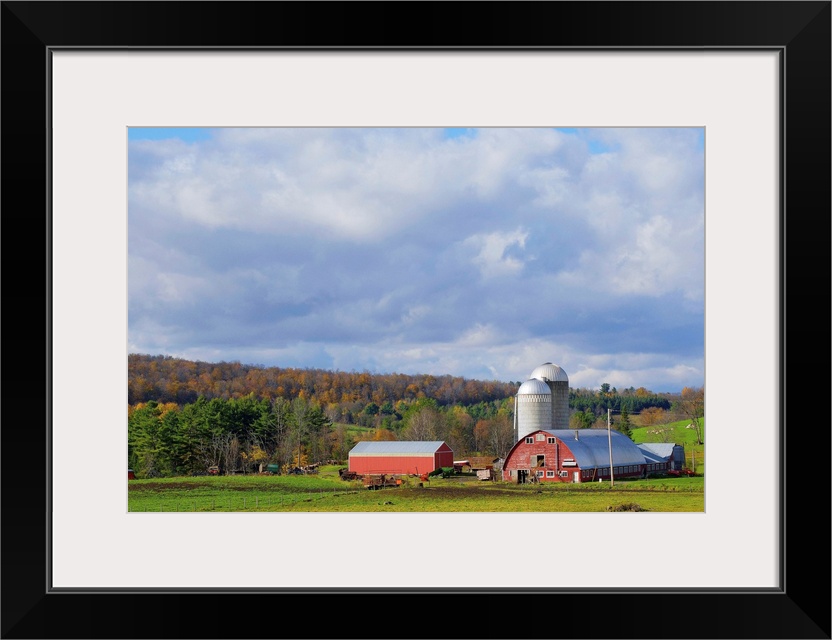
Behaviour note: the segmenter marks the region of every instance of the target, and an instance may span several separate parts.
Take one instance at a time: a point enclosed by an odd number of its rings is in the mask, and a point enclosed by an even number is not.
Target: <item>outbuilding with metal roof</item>
[[[621,432],[601,429],[541,429],[525,435],[515,443],[506,458],[503,468],[503,480],[521,483],[530,481],[569,482],[577,483],[612,478],[643,477],[652,473],[662,473],[672,468],[673,462],[679,455],[684,462],[684,449],[679,445],[664,447],[637,445]]]
[[[349,453],[348,468],[350,472],[365,474],[383,474],[422,475],[443,467],[453,467],[454,457],[452,449],[443,441],[361,441]]]

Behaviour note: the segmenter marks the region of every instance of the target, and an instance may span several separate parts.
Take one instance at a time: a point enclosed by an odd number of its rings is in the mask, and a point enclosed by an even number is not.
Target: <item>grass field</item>
[[[337,474],[338,466],[322,467],[318,474],[302,476],[204,476],[128,481],[128,504],[130,512],[170,512],[193,513],[217,512],[573,512],[637,511],[656,512],[704,512],[704,478],[700,476],[657,478],[642,480],[576,484],[563,483],[518,485],[513,483],[480,481],[474,476],[463,475],[421,483],[417,477],[405,477],[402,486],[377,490],[367,490],[361,481],[342,481]]]

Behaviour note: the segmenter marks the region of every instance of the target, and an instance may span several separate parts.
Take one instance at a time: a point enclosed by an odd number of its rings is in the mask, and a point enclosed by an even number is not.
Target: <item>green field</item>
[[[704,512],[704,478],[700,476],[656,478],[642,480],[573,484],[563,483],[518,485],[513,483],[481,481],[474,476],[462,475],[422,483],[417,477],[404,477],[402,486],[375,490],[365,489],[361,481],[343,481],[338,476],[336,466],[322,468],[318,474],[302,476],[202,476],[128,481],[128,504],[130,512],[173,512],[190,513],[223,512],[596,512],[620,510],[658,512]]]

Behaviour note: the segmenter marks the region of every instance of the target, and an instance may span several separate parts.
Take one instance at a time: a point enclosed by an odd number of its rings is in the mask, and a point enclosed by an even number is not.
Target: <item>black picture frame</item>
[[[3,366],[2,493],[2,638],[391,638],[434,637],[485,638],[830,638],[830,495],[829,468],[830,432],[825,415],[829,400],[829,366],[819,375],[811,363],[826,360],[830,321],[830,1],[368,3],[350,2],[25,2],[2,2],[2,225]],[[219,590],[203,593],[52,593],[49,588],[49,452],[50,413],[49,216],[50,208],[49,89],[50,51],[68,47],[84,49],[167,48],[206,50],[215,48],[438,49],[505,49],[554,48],[644,50],[686,48],[706,50],[770,49],[780,52],[782,87],[781,99],[781,267],[780,428],[782,521],[781,588],[774,590],[585,591],[541,594],[519,590],[308,591],[295,593]],[[754,397],[737,371],[737,398],[748,403],[749,420],[754,420]],[[756,467],[737,480],[753,485]],[[694,543],[680,541],[680,549],[691,552]],[[790,372],[793,394],[786,394]]]

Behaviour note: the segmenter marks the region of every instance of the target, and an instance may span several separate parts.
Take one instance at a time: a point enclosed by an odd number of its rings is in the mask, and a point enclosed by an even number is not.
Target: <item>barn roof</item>
[[[641,449],[626,436],[616,431],[611,431],[608,436],[607,429],[587,429],[567,430],[541,430],[547,433],[556,436],[571,450],[575,457],[577,463],[581,468],[608,467],[610,463],[610,441],[612,445],[613,465],[645,464],[645,456]]]
[[[447,446],[444,441],[363,441],[356,444],[349,453],[351,455],[355,454],[366,455],[407,455],[432,454],[440,450],[444,445],[445,450],[450,450]]]
[[[646,462],[651,463],[668,461],[672,456],[675,445],[674,443],[641,443],[637,445],[644,455]]]

